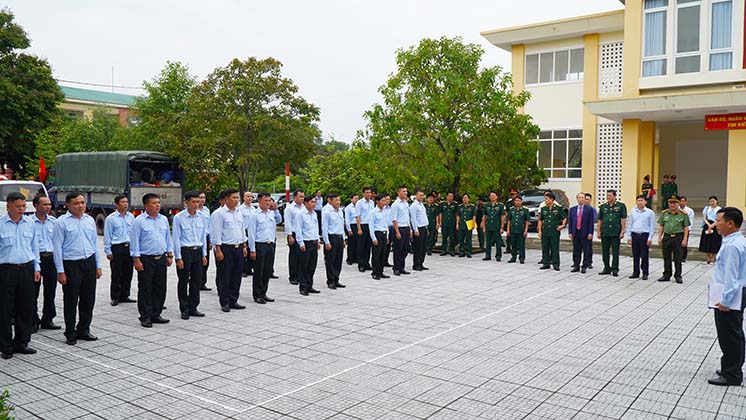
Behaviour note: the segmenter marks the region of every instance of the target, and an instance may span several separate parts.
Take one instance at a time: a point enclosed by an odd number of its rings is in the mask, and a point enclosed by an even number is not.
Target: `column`
[[[726,205],[740,208],[742,211],[746,211],[746,166],[743,162],[743,157],[746,156],[746,130],[730,130],[728,138],[727,183],[726,192]]]
[[[597,161],[596,157],[597,145],[597,117],[593,115],[584,105],[583,110],[583,134],[582,157],[581,190],[593,194],[595,200],[596,188],[596,167]],[[588,34],[583,37],[584,43],[584,71],[583,102],[597,100],[598,92],[599,60],[599,34]]]

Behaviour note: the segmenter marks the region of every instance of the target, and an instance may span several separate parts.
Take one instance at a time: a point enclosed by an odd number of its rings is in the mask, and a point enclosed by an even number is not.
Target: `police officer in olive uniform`
[[[511,250],[511,258],[507,263],[515,263],[518,256],[521,265],[525,263],[525,242],[528,232],[530,216],[529,210],[522,205],[522,197],[518,196],[513,199],[513,205],[507,211],[507,219],[508,243]]]
[[[614,190],[607,190],[607,202],[599,206],[597,231],[602,243],[602,258],[604,267],[600,275],[606,275],[611,274],[616,277],[619,271],[619,258],[620,240],[623,238],[626,227],[627,210],[625,204],[617,201],[617,192]],[[612,261],[610,262],[610,252]]]
[[[449,253],[451,256],[455,256],[456,228],[456,216],[458,209],[458,205],[454,200],[454,193],[448,192],[446,197],[446,201],[440,205],[439,223],[441,227],[442,238],[441,257]]]
[[[658,221],[659,227],[659,243],[662,247],[664,262],[664,269],[663,276],[657,280],[660,282],[669,282],[672,274],[672,258],[675,265],[675,271],[673,275],[677,283],[682,284],[682,247],[687,245],[689,231],[686,229],[690,224],[688,215],[681,211],[679,207],[680,198],[676,195],[671,195],[668,199],[668,209],[663,211],[659,216]]]
[[[428,236],[426,246],[427,255],[432,255],[432,250],[436,243],[438,235],[438,217],[440,209],[440,204],[436,203],[434,193],[429,193],[426,199],[425,207],[428,220]]]
[[[467,222],[471,220],[473,224],[476,224],[476,206],[469,202],[469,195],[465,193],[462,197],[462,204],[458,205],[457,216],[457,223],[459,247],[459,257],[465,257],[472,258],[472,230],[467,226]]]
[[[484,196],[479,196],[476,208],[476,215],[477,225],[480,226],[482,222],[484,215],[484,207],[487,200]],[[479,248],[484,249],[485,247],[485,236],[484,232],[482,228],[478,227],[477,231]]]
[[[501,261],[503,244],[502,239],[503,228],[505,221],[505,208],[503,204],[498,201],[498,194],[494,191],[489,194],[490,203],[484,205],[482,218],[478,219],[480,223],[480,231],[484,231],[486,237],[485,252],[486,254],[483,260],[491,260],[491,248],[495,245],[495,258],[497,262]]]
[[[515,189],[510,189],[509,194],[509,198],[505,204],[505,212],[509,221],[509,209],[514,206],[515,197],[519,197],[519,192]],[[512,254],[511,250],[512,246],[511,240],[506,240],[506,254]],[[509,232],[507,225],[507,220],[504,226],[505,230]]]
[[[652,202],[654,191],[654,187],[650,180],[650,175],[646,175],[644,178],[644,182],[641,187],[641,194],[645,196],[646,204],[646,208],[652,209]]]
[[[549,191],[544,196],[545,206],[541,208],[538,223],[538,231],[542,246],[542,258],[543,264],[539,269],[549,269],[551,264],[555,271],[559,271],[560,260],[559,259],[559,247],[560,231],[565,228],[566,220],[563,209],[555,203],[556,196],[553,192]]]

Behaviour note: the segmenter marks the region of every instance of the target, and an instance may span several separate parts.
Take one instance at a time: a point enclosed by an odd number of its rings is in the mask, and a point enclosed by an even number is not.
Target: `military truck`
[[[115,210],[114,197],[118,195],[127,195],[131,209],[136,216],[143,211],[142,197],[149,193],[156,193],[161,199],[161,213],[170,218],[183,208],[182,197],[183,173],[176,160],[163,153],[150,151],[111,151],[104,152],[65,153],[57,156],[55,164],[55,185],[49,188],[49,194],[52,199],[56,213],[66,213],[65,198],[69,192],[80,191],[86,195],[88,211],[95,220],[99,235],[103,235],[103,229],[106,216]]]

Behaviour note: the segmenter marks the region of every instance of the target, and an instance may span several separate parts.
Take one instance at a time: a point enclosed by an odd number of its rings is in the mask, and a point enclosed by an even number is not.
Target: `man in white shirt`
[[[688,216],[690,224],[686,229],[689,231],[689,237],[691,233],[691,228],[694,223],[694,209],[687,207],[687,198],[684,196],[680,196],[680,210]],[[684,246],[682,250],[682,263],[686,262],[688,253],[688,247]]]
[[[305,196],[304,192],[296,189],[293,193],[293,199],[286,207],[284,217],[284,229],[287,237],[287,241],[289,248],[288,262],[289,280],[292,285],[299,285],[298,275],[299,253],[299,245],[295,239],[295,222],[297,214],[305,209],[303,204]]]

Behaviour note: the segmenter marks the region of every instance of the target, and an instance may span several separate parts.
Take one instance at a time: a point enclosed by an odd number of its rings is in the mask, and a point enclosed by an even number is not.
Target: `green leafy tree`
[[[8,391],[4,390],[0,395],[0,420],[13,420],[16,418],[11,416],[12,412],[14,411],[14,407],[10,401],[10,395]]]
[[[423,39],[419,45],[397,51],[396,58],[398,69],[379,90],[384,102],[366,112],[367,127],[360,135],[368,140],[374,153],[382,162],[378,169],[389,174],[388,178],[413,185],[468,192],[496,189],[504,191],[513,186],[538,184],[543,176],[536,163],[538,127],[532,123],[531,117],[520,112],[530,98],[527,92],[513,94],[511,76],[498,67],[480,68],[483,49],[476,44],[464,44],[460,38],[444,38],[436,39]]]
[[[35,152],[31,146],[34,136],[49,125],[61,113],[56,106],[65,98],[54,79],[48,62],[35,56],[18,52],[30,46],[30,41],[24,29],[14,22],[14,15],[7,9],[0,9],[0,164],[6,164],[18,172],[29,172],[32,168],[26,168],[24,163]]]
[[[316,124],[319,119],[320,110],[298,94],[298,87],[289,79],[282,76],[280,62],[272,58],[260,59],[251,57],[243,61],[235,59],[226,66],[215,69],[206,79],[195,87],[187,102],[188,114],[184,129],[190,133],[189,138],[180,138],[176,149],[180,159],[185,165],[203,173],[211,171],[234,174],[239,188],[243,191],[253,189],[258,173],[282,173],[286,160],[296,164],[304,161],[314,152],[314,141],[320,137],[320,132]]]

